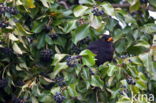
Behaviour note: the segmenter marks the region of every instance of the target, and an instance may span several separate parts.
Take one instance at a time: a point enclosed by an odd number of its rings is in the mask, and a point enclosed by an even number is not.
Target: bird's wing
[[[87,49],[91,50],[94,54],[98,54],[99,52],[98,48],[95,46],[89,46]]]

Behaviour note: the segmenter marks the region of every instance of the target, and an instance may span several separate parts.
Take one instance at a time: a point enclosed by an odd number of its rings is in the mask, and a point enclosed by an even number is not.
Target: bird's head
[[[109,35],[103,35],[101,39],[102,39],[102,41],[108,42],[112,42],[113,40],[113,38]]]

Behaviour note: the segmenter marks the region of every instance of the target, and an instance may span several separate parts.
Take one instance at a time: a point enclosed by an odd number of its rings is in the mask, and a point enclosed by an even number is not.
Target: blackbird
[[[96,60],[97,58],[96,63],[98,66],[102,64],[107,61],[112,61],[113,59],[114,48],[113,47],[113,41],[112,43],[113,40],[111,36],[110,35],[106,35],[104,34],[101,39],[95,41],[90,43],[91,44],[89,44],[87,49],[91,50],[95,55],[96,53],[96,58],[95,56]]]

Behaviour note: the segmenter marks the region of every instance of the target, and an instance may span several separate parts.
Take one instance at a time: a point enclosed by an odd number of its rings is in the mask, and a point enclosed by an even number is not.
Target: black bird
[[[96,58],[95,56],[96,60],[97,58],[96,63],[98,66],[102,64],[107,61],[112,61],[113,59],[114,48],[113,47],[113,41],[112,43],[113,39],[110,35],[102,35],[104,36],[100,39],[90,43],[87,49],[91,50],[95,55],[96,53]]]

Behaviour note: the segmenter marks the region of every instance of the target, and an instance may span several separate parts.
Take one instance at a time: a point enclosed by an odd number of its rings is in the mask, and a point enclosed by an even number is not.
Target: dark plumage
[[[113,49],[112,37],[109,35],[102,35],[104,36],[100,39],[90,43],[88,47],[88,49],[92,51],[92,52],[96,54],[96,60],[97,58],[96,63],[98,66],[102,64],[107,61],[112,61],[113,59],[114,47]]]

